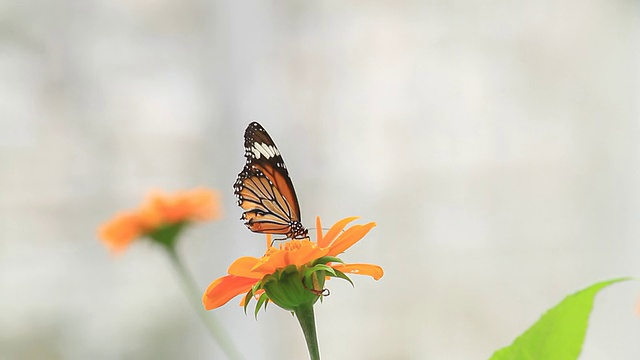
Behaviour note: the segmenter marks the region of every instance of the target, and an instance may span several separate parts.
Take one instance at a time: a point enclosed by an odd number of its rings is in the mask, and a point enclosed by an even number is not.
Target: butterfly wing
[[[238,199],[238,203],[244,210],[242,218],[249,229],[254,232],[270,234],[282,234],[289,238],[300,238],[307,237],[307,230],[302,226],[299,205],[296,193],[281,155],[272,139],[260,124],[253,122],[246,128],[244,141],[246,163],[239,175],[234,186],[234,192]]]

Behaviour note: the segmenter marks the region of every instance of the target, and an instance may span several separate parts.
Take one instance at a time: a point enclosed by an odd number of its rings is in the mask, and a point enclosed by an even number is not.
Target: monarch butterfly
[[[279,234],[291,239],[300,239],[308,237],[308,230],[302,225],[299,205],[295,190],[280,152],[266,130],[258,122],[251,122],[246,129],[244,136],[244,143],[246,163],[243,169],[239,174],[234,185],[234,193],[237,197],[239,205],[244,211],[240,220],[245,220],[245,225],[253,232],[267,234]]]

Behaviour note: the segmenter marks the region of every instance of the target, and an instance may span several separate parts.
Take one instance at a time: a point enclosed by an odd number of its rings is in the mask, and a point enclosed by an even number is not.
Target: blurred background
[[[4,0],[0,8],[0,359],[220,359],[224,357],[193,313],[163,251],[147,242],[138,242],[121,256],[112,256],[97,239],[96,227],[120,210],[136,207],[151,189],[180,190],[204,185],[221,191],[224,219],[191,228],[178,247],[203,290],[238,256],[262,254],[265,238],[245,230],[231,187],[244,162],[242,133],[249,122],[258,121],[269,131],[283,153],[299,197],[306,226],[319,214],[326,225],[352,214],[379,226],[343,256],[346,261],[379,263],[387,272],[380,281],[355,276],[355,289],[345,282],[331,281],[331,296],[315,309],[321,350],[324,359],[485,359],[512,340],[566,295],[597,281],[622,276],[640,276],[640,152],[640,3],[628,0],[479,2],[470,1],[346,2],[158,0],[56,0],[32,2]],[[633,312],[640,295],[637,282],[611,286],[598,297],[581,359],[640,359],[640,317]],[[307,353],[296,319],[274,306],[256,320],[236,306],[239,298],[215,312],[249,359],[306,359]]]

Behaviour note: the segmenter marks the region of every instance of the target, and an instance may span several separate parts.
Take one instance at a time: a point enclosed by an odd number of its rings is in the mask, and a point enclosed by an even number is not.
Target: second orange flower
[[[115,253],[121,252],[128,247],[131,242],[142,236],[148,236],[160,241],[168,231],[180,231],[184,225],[190,222],[211,220],[219,217],[221,212],[217,193],[209,189],[203,188],[197,188],[190,190],[177,192],[173,194],[168,194],[158,191],[151,193],[142,205],[137,209],[121,213],[101,226],[99,230],[99,237],[106,246]]]

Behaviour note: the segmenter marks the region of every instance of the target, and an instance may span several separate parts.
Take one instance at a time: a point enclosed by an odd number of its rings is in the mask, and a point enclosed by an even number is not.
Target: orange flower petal
[[[281,251],[276,250],[272,254],[264,256],[261,260],[261,262],[255,265],[252,269],[252,271],[262,273],[263,275],[266,274],[273,273],[276,269],[285,267],[287,265],[286,260],[287,255],[285,251]]]
[[[203,304],[206,310],[214,309],[223,305],[239,294],[248,292],[257,281],[256,279],[240,277],[232,275],[228,275],[217,279],[209,285],[203,296]]]
[[[320,241],[320,238],[317,242],[318,246],[323,247],[328,247],[332,243],[335,238],[344,228],[348,223],[360,217],[348,217],[339,221],[333,225]]]
[[[266,249],[268,250],[272,245],[273,240],[272,239],[272,235],[270,234],[266,234]]]
[[[372,277],[376,280],[379,280],[384,274],[383,270],[380,266],[372,264],[359,264],[337,264],[331,265],[333,268],[345,273],[363,275],[367,275]]]
[[[183,205],[189,209],[188,216],[191,220],[196,220],[201,221],[219,218],[221,214],[221,210],[219,204],[219,198],[218,193],[210,189],[204,188],[197,188],[184,193]]]
[[[120,214],[110,221],[104,224],[99,228],[98,235],[101,240],[109,249],[115,253],[121,253],[128,245],[143,233],[140,226],[140,220],[137,214],[132,212]]]
[[[309,243],[309,245],[288,253],[288,258],[287,265],[293,264],[298,266],[303,265],[324,256],[328,253],[329,249],[323,249],[316,246],[315,244]]]
[[[162,213],[155,208],[146,206],[139,209],[138,212],[140,220],[141,227],[146,234],[161,226],[164,222]]]
[[[251,271],[253,267],[260,262],[260,259],[253,257],[246,256],[237,259],[232,263],[228,269],[228,274],[248,278],[261,279],[264,275],[257,273]]]
[[[150,193],[143,204],[138,211],[143,220],[144,227],[150,231],[159,226],[165,224],[171,224],[183,221],[203,221],[213,219],[219,217],[220,209],[217,193],[209,189],[201,188],[191,190],[178,192],[171,194],[167,194],[157,190]]]
[[[327,246],[322,246],[320,245],[324,243],[323,241],[322,228],[321,221],[319,216],[317,216],[316,219],[316,244],[317,242],[318,246],[325,247]]]
[[[352,246],[366,235],[372,228],[376,226],[376,222],[371,222],[364,225],[354,225],[348,229],[342,234],[331,244],[330,249],[328,253],[329,256],[336,256],[340,254]]]

